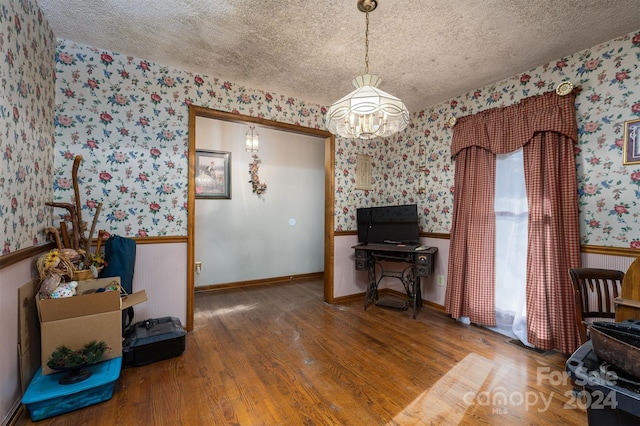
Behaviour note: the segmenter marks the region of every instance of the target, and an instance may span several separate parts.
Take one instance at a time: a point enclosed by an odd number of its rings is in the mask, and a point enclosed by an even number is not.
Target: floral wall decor
[[[55,135],[56,139],[54,192],[57,200],[67,200],[71,185],[67,180],[73,157],[79,153],[85,158],[80,179],[82,206],[89,218],[99,202],[104,203],[97,227],[122,236],[179,236],[187,234],[188,144],[188,108],[191,104],[312,128],[323,128],[323,107],[267,91],[246,88],[228,81],[161,65],[149,61],[59,39],[56,54],[57,75]]]
[[[477,89],[413,114],[410,127],[388,139],[376,139],[365,142],[336,138],[336,186],[335,224],[338,230],[356,230],[355,209],[372,205],[417,203],[421,213],[421,228],[422,232],[449,233],[451,227],[454,187],[453,181],[455,169],[450,157],[451,129],[447,120],[452,116],[460,117],[491,108],[508,106],[528,97],[554,90],[558,83],[567,79],[583,89],[576,99],[579,139],[576,149],[576,164],[578,175],[581,243],[591,245],[640,248],[640,165],[624,166],[622,159],[624,121],[640,118],[640,30],[577,53],[564,57],[501,81]],[[374,183],[371,191],[355,191],[355,161],[357,152],[372,155]],[[414,168],[419,159],[427,166],[419,171]],[[426,195],[419,194],[421,187],[426,187]]]
[[[53,136],[55,87],[55,37],[34,0],[5,0],[0,11],[0,110],[0,146],[2,158],[0,165],[0,235],[2,255],[43,243],[48,240],[45,231],[51,223],[52,216],[51,209],[44,204],[53,197],[53,172],[54,140]]]
[[[0,46],[6,60],[15,64],[2,66],[4,120],[13,136],[2,140],[4,160],[0,188],[6,196],[1,200],[6,252],[43,240],[43,231],[49,224],[48,211],[40,206],[53,188],[55,201],[68,200],[71,186],[67,178],[75,154],[85,157],[81,179],[83,209],[90,215],[100,201],[104,204],[98,228],[129,236],[186,235],[188,105],[192,104],[321,129],[326,108],[262,90],[250,89],[230,82],[59,39],[56,52],[55,115],[55,153],[45,126],[51,100],[46,98],[53,81],[47,74],[45,58],[21,67],[26,74],[38,69],[30,90],[19,92],[20,80],[15,66],[19,52],[9,42]],[[582,244],[625,247],[640,247],[638,201],[640,194],[640,166],[622,166],[622,123],[640,117],[640,32],[635,32],[568,56],[413,113],[411,126],[391,138],[362,141],[336,138],[334,223],[336,230],[355,230],[356,207],[417,202],[420,210],[422,232],[448,233],[451,226],[454,166],[450,158],[451,131],[446,119],[476,113],[488,108],[506,106],[552,89],[565,78],[583,87],[575,102],[580,138],[576,153]],[[358,153],[373,156],[372,190],[355,190],[355,160]],[[24,92],[40,112],[40,119],[24,121],[26,113],[15,103],[22,98]],[[24,21],[20,20],[20,30],[8,18],[0,24],[19,39],[26,36]],[[32,33],[44,47],[49,36],[43,24],[34,25],[37,31]],[[53,155],[55,167],[47,173],[49,155]],[[427,167],[419,171],[415,166],[420,157]],[[22,3],[14,2],[15,13],[21,15]],[[36,188],[32,202],[25,188]],[[418,196],[418,186],[426,188],[425,194]],[[14,106],[18,107],[18,119],[13,114]]]
[[[261,161],[256,153],[252,155],[253,161],[249,165],[249,172],[250,178],[249,182],[251,183],[252,187],[252,192],[260,196],[265,193],[267,188],[267,183],[261,183],[258,173]]]

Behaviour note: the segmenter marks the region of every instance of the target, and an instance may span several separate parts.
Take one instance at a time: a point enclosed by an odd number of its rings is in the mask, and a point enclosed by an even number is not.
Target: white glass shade
[[[254,126],[250,126],[249,130],[246,133],[246,146],[245,148],[247,152],[257,152],[259,148],[259,141],[258,136],[259,138],[258,132],[256,131]]]
[[[377,75],[365,74],[355,78],[352,83],[357,89],[331,105],[327,111],[326,120],[328,130],[332,133],[347,138],[371,139],[377,137],[387,137],[406,128],[410,120],[408,110],[401,100],[377,88],[381,80]]]

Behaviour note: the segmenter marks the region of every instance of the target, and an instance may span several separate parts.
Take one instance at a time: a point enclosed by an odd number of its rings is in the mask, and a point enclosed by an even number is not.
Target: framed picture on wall
[[[640,164],[640,119],[637,119],[624,122],[623,156],[623,164],[625,165]]]
[[[231,199],[231,189],[230,152],[203,150],[196,150],[195,187],[195,198],[222,199]]]

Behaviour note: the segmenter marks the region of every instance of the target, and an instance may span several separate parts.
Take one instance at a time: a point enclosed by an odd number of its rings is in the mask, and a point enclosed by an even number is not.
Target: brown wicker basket
[[[92,279],[94,278],[93,273],[91,269],[86,269],[82,270],[76,270],[74,271],[72,279],[75,281],[87,280]]]
[[[85,280],[94,279],[93,272],[91,269],[84,269],[82,270],[75,270],[73,273],[73,277],[71,278],[75,281],[80,281]],[[103,268],[103,267],[99,267],[97,269],[98,275]]]

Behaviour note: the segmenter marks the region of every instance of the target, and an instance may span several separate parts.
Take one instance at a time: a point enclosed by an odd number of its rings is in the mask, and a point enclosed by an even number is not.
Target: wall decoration
[[[326,107],[267,91],[248,88],[234,82],[179,69],[58,38],[55,61],[55,82],[33,77],[43,96],[34,102],[49,113],[45,105],[56,104],[55,117],[37,121],[36,131],[29,129],[27,117],[32,94],[11,97],[21,113],[18,120],[6,120],[12,141],[23,141],[21,126],[27,136],[24,143],[8,143],[2,149],[6,159],[0,166],[2,176],[13,177],[0,182],[0,212],[4,227],[3,250],[5,254],[47,239],[44,230],[51,223],[44,201],[67,201],[73,188],[68,179],[74,155],[82,155],[92,163],[80,177],[86,200],[84,211],[103,201],[105,206],[96,228],[126,236],[181,236],[187,234],[188,105],[195,105],[324,130]],[[417,202],[421,213],[421,231],[431,233],[449,233],[452,223],[455,167],[451,161],[449,149],[453,133],[446,122],[450,116],[462,117],[495,107],[503,107],[554,89],[560,81],[571,81],[582,89],[577,98],[578,135],[576,161],[578,180],[582,244],[640,248],[640,239],[627,230],[640,228],[640,217],[630,208],[637,203],[640,172],[623,164],[623,121],[640,119],[640,83],[636,66],[640,52],[640,31],[636,31],[570,55],[412,113],[411,127],[393,137],[372,139],[364,146],[340,137],[335,139],[334,211],[335,231],[356,230],[356,207]],[[27,48],[16,50],[10,42],[0,46],[0,57],[11,57],[16,63],[0,67],[0,79],[17,88],[24,79],[19,70],[38,70],[52,55],[44,48],[51,43],[46,27],[38,28],[39,62]],[[373,156],[371,191],[355,191],[356,153]],[[50,122],[54,122],[55,151],[47,130]],[[42,195],[26,196],[29,187],[43,188]],[[32,40],[22,42],[28,33],[21,31],[19,42],[27,47]],[[21,60],[33,66],[17,67],[16,51]],[[54,213],[55,223],[63,219]]]
[[[249,169],[250,179],[249,181],[252,185],[252,192],[258,195],[261,195],[265,193],[267,188],[267,183],[261,183],[258,175],[258,171],[261,161],[256,154],[252,155],[253,162],[249,164]]]
[[[231,199],[230,156],[231,152],[201,150],[196,150],[195,193],[196,198]]]
[[[623,156],[623,164],[625,165],[640,164],[640,119],[637,119],[624,122]]]
[[[356,170],[355,189],[364,190],[371,190],[372,170],[372,156],[363,154],[356,154]]]

